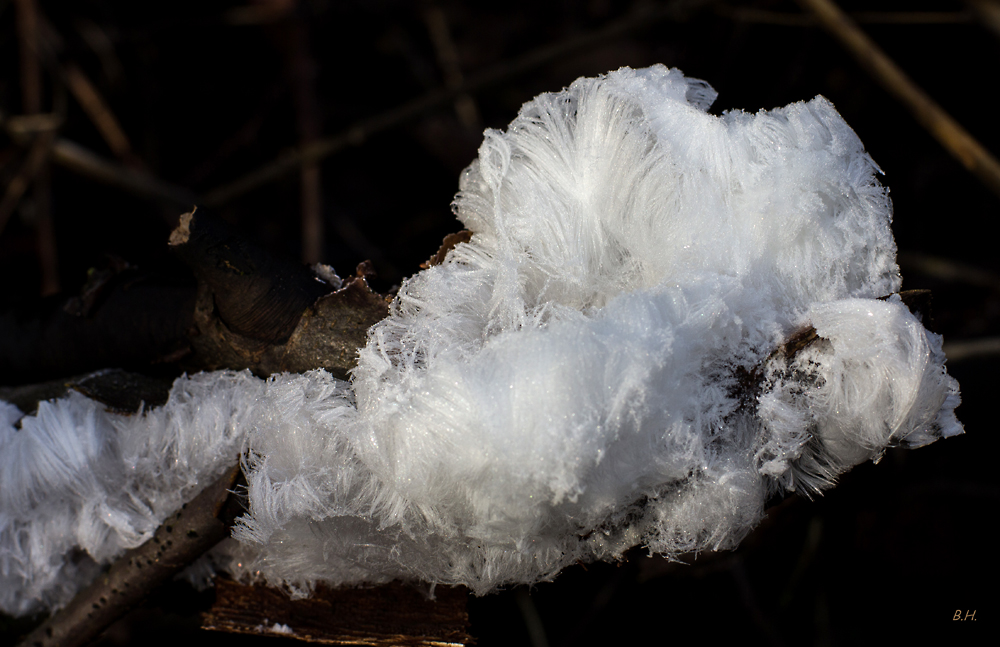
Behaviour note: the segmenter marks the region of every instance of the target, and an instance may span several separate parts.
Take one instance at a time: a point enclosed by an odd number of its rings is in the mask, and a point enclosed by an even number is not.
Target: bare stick
[[[41,78],[38,57],[38,20],[35,0],[16,0],[16,14],[18,38],[19,42],[21,84],[22,92],[22,109],[25,114],[34,114],[41,111]]]
[[[949,363],[953,363],[971,359],[996,356],[1000,354],[1000,337],[990,337],[975,339],[949,342],[944,345],[943,349]]]
[[[53,149],[53,161],[84,176],[121,189],[142,197],[156,199],[189,209],[198,202],[195,194],[183,188],[165,182],[147,173],[109,161],[74,142],[64,139],[57,139]]]
[[[461,68],[457,49],[451,35],[445,11],[435,4],[427,9],[424,14],[424,19],[433,43],[439,64],[443,73],[446,87],[450,89],[456,89],[462,86],[464,78]],[[463,92],[456,97],[454,105],[456,113],[463,126],[470,130],[475,130],[479,128],[480,121],[478,108],[471,96]]]
[[[962,24],[970,22],[972,18],[971,13],[966,11],[916,11],[894,12],[873,12],[853,12],[849,14],[858,24],[910,25],[929,25]],[[753,7],[736,7],[720,3],[715,9],[715,14],[734,21],[792,27],[810,27],[820,25],[819,21],[814,15],[752,8]]]
[[[80,67],[72,62],[60,64],[59,58],[66,46],[60,34],[40,13],[37,17],[40,42],[51,67],[57,70],[72,94],[115,155],[131,166],[141,168],[143,164],[133,153],[128,139],[119,121],[104,98]]]
[[[904,104],[921,124],[957,159],[984,184],[1000,197],[1000,162],[991,154],[921,89],[845,14],[830,0],[796,0],[805,8],[815,14],[825,28],[833,34],[865,70],[869,72],[884,88]]]
[[[55,614],[25,638],[21,647],[75,647],[89,643],[112,623],[138,604],[153,590],[170,579],[198,557],[228,535],[227,516],[234,517],[238,507],[229,491],[235,486],[241,470],[236,464],[221,478],[166,520],[146,543],[127,552],[112,564],[111,568],[73,598],[69,605]]]
[[[58,293],[60,289],[60,284],[58,272],[58,254],[55,237],[55,230],[51,206],[51,181],[50,166],[44,161],[34,184],[35,202],[35,224],[37,239],[37,247],[41,276],[40,296],[46,296]]]
[[[949,259],[916,252],[900,252],[898,256],[898,262],[901,266],[939,279],[962,282],[995,291],[1000,293],[1000,277],[993,273],[973,266]]]
[[[209,207],[221,205],[257,188],[281,178],[295,171],[306,161],[318,161],[353,145],[360,145],[368,137],[401,124],[429,110],[454,101],[463,94],[469,94],[568,55],[594,46],[640,28],[648,27],[662,20],[684,18],[711,0],[675,0],[663,6],[640,5],[638,10],[598,31],[576,36],[554,44],[542,47],[512,61],[500,63],[480,73],[467,77],[464,83],[456,88],[435,90],[402,105],[356,123],[339,134],[316,142],[271,162],[235,181],[212,190],[205,195],[202,204]]]
[[[1000,38],[1000,3],[995,0],[966,0],[966,3],[973,12],[980,23],[986,28],[992,32],[994,36]]]
[[[373,588],[333,589],[320,585],[309,599],[292,600],[280,590],[261,586],[249,586],[221,579],[216,584],[216,603],[204,618],[203,627],[211,630],[249,634],[283,636],[303,641],[342,645],[368,645],[374,647],[456,647],[470,643],[466,605],[468,591],[463,587],[435,587],[435,599],[429,599],[418,590],[398,583],[393,583]]]
[[[41,295],[45,296],[59,291],[58,262],[51,208],[51,188],[46,156],[42,154],[40,163],[34,170],[35,226],[41,277]],[[42,82],[39,61],[39,17],[34,0],[17,0],[17,17],[21,64],[22,103],[24,114],[33,115],[41,112]]]
[[[0,233],[4,228],[8,219],[30,185],[42,168],[48,157],[54,138],[54,132],[37,134],[20,170],[10,181],[0,203]]]

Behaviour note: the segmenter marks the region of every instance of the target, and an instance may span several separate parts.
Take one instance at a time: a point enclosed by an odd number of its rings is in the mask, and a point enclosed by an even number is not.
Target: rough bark
[[[433,646],[464,645],[470,642],[468,614],[466,608],[467,590],[463,587],[436,587],[433,600],[417,589],[396,583],[365,589],[335,590],[320,586],[309,599],[292,600],[281,591],[261,586],[248,586],[228,580],[218,580],[216,588],[216,603],[203,619],[203,628],[236,633],[280,635],[308,642],[345,645],[396,646]]]
[[[227,536],[229,526],[242,509],[231,490],[236,487],[241,474],[238,464],[233,466],[226,474],[166,520],[149,541],[129,551],[88,587],[76,595],[69,605],[52,616],[25,638],[20,645],[27,647],[75,647],[89,643],[109,625],[139,603],[153,590],[173,577],[201,555]]]

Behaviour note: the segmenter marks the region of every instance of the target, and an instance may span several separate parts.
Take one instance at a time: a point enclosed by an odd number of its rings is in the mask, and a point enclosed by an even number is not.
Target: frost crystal
[[[500,585],[545,580],[577,560],[613,559],[637,544],[668,554],[734,547],[762,516],[765,499],[779,490],[820,491],[846,470],[894,445],[919,446],[963,431],[954,413],[959,386],[945,371],[941,345],[893,294],[900,288],[888,199],[861,141],[823,97],[771,111],[709,115],[714,89],[661,66],[578,80],[562,92],[542,95],[525,105],[506,132],[488,130],[477,160],[463,174],[454,212],[474,235],[436,265],[403,283],[388,318],[372,328],[350,385],[321,372],[261,380],[229,373],[180,379],[174,392],[215,381],[229,394],[210,423],[171,426],[176,448],[219,437],[220,424],[244,442],[251,508],[216,558],[238,576],[258,577],[305,595],[317,581],[340,584],[408,579],[465,584],[482,594]],[[124,458],[136,426],[181,413],[182,403],[132,419],[115,419],[105,437],[56,460],[48,449],[15,460],[54,471],[52,477],[11,477],[7,447],[28,432],[1,429],[0,588],[0,607],[16,610],[66,601],[56,583],[74,545],[99,561],[148,534],[165,505],[153,506],[155,481],[176,494],[176,478],[203,481],[220,465],[206,460],[199,477],[174,477],[174,463],[149,463],[127,505],[115,503],[132,530],[75,531],[112,488],[75,487],[76,499],[56,494],[59,473]],[[819,337],[793,356],[777,351],[790,336],[811,326]],[[30,525],[51,517],[61,530],[43,536]],[[48,407],[87,407],[76,397]],[[42,409],[37,425],[53,428]]]

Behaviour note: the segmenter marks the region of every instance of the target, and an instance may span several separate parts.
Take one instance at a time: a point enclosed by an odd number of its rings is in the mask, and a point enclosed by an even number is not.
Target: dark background
[[[626,564],[578,566],[531,590],[515,589],[469,602],[473,633],[482,645],[569,645],[710,643],[851,645],[935,636],[957,645],[996,639],[998,558],[991,524],[1000,503],[996,474],[996,357],[983,354],[951,361],[948,369],[962,384],[963,405],[957,410],[968,434],[913,451],[891,450],[879,465],[861,465],[817,502],[793,498],[779,505],[739,550],[679,565],[636,553]],[[463,122],[450,100],[393,125],[321,161],[322,258],[344,275],[369,258],[379,274],[372,287],[387,292],[435,251],[444,235],[461,228],[448,209],[460,172],[475,156],[483,127],[503,128],[532,96],[615,68],[663,63],[710,82],[720,95],[712,111],[768,109],[823,94],[833,102],[881,167],[895,207],[894,227],[906,288],[933,289],[934,325],[949,343],[998,335],[1000,263],[995,246],[1000,199],[981,185],[792,1],[710,3],[681,20],[653,21],[478,87],[468,95],[478,116]],[[460,72],[470,79],[553,44],[603,30],[642,5],[636,2],[582,1],[431,2],[295,0],[255,3],[226,1],[42,0],[38,7],[66,43],[60,60],[78,65],[104,97],[129,139],[135,157],[149,174],[202,196],[298,146],[313,106],[313,132],[325,138],[450,83],[427,17],[444,16]],[[867,18],[861,26],[910,76],[991,151],[1000,152],[996,102],[1000,35],[985,28],[961,1],[842,2],[847,11],[943,11],[927,24],[892,24]],[[171,224],[186,207],[134,195],[53,164],[49,197],[60,290],[72,294],[111,253],[145,269],[190,281],[165,249]],[[300,178],[294,171],[213,209],[274,252],[299,258],[302,252]],[[0,298],[5,305],[38,298],[43,288],[37,223],[46,197],[29,190],[0,235]],[[197,615],[212,599],[174,584],[109,632],[104,644],[164,644],[196,638]],[[59,109],[64,118],[58,134],[113,162],[113,153],[50,66],[43,66],[43,111]],[[14,2],[0,0],[0,118],[22,112]],[[22,164],[25,150],[0,132],[0,187],[6,186]],[[215,634],[206,637],[220,644],[248,644],[256,640]],[[949,261],[952,277],[926,263],[928,255]],[[974,621],[954,622],[957,611],[976,611]]]

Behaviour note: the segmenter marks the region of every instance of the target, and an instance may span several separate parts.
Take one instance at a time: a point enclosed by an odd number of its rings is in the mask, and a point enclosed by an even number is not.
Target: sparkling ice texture
[[[859,139],[824,97],[757,114],[706,112],[717,94],[709,85],[662,66],[586,79],[527,103],[506,131],[487,130],[477,159],[462,175],[453,209],[473,238],[403,284],[387,318],[372,328],[350,384],[320,371],[261,380],[244,373],[223,372],[179,378],[167,406],[130,417],[112,415],[78,395],[42,405],[37,416],[23,418],[11,405],[0,412],[0,608],[16,614],[61,605],[107,561],[148,538],[158,523],[243,454],[251,508],[211,560],[238,577],[260,579],[305,596],[318,580],[337,585],[405,579],[465,584],[481,595],[501,585],[549,580],[570,563],[617,558],[637,544],[667,555],[735,547],[761,518],[767,498],[780,491],[820,492],[851,466],[878,457],[887,446],[919,446],[960,432],[958,384],[945,372],[940,337],[927,331],[900,300],[889,200]],[[792,357],[777,351],[791,335],[812,325],[820,338]]]

